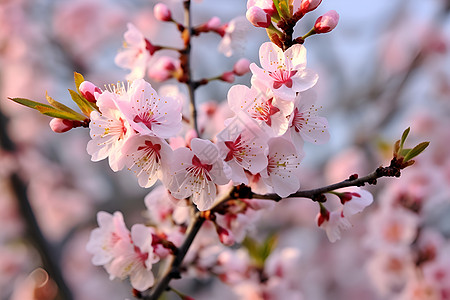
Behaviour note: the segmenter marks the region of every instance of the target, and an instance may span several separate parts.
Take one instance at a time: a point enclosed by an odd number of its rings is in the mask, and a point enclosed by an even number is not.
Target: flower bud
[[[84,98],[90,102],[94,103],[96,102],[95,93],[96,92],[100,94],[103,92],[96,86],[92,83],[88,81],[85,81],[81,83],[79,87],[80,92]]]
[[[155,18],[160,21],[171,21],[172,19],[171,12],[168,7],[168,6],[162,3],[159,3],[154,6],[154,10],[153,10]]]
[[[269,16],[273,16],[277,11],[274,3],[273,0],[248,0],[247,3],[247,9],[249,9],[252,7],[258,7],[266,12]]]
[[[233,83],[235,79],[235,74],[232,72],[225,72],[225,74],[224,72],[220,78],[221,80],[229,83]]]
[[[221,20],[217,17],[212,17],[206,24],[206,28],[209,30],[216,30],[220,28],[221,24]]]
[[[326,13],[318,18],[315,23],[314,28],[315,32],[318,33],[326,33],[331,31],[337,26],[339,19],[339,15],[335,10],[331,10]]]
[[[233,235],[226,229],[218,225],[216,225],[216,231],[219,237],[220,242],[225,245],[227,246],[231,246],[235,243]]]
[[[255,6],[251,6],[247,11],[246,16],[249,22],[251,22],[255,27],[259,27],[266,28],[270,26],[271,22],[271,17],[264,10],[259,7]]]
[[[233,71],[235,75],[242,76],[249,72],[250,70],[249,68],[250,62],[249,60],[245,58],[241,58],[234,64]]]
[[[157,81],[163,81],[167,80],[171,78],[178,67],[179,63],[178,61],[171,57],[166,56],[162,56],[157,60],[153,66],[148,72],[148,76]]]
[[[50,121],[50,123],[49,124],[53,132],[54,131],[56,133],[61,133],[66,132],[73,128],[74,128],[74,126],[73,121],[64,119],[54,118]]]
[[[321,4],[322,0],[302,0],[301,4],[300,5],[300,10],[302,14],[305,14],[309,12],[314,10]]]

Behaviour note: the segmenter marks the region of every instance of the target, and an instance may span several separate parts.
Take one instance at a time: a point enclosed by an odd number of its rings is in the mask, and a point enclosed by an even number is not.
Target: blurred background
[[[257,236],[277,231],[279,247],[295,247],[301,254],[298,269],[298,286],[305,299],[450,299],[450,191],[450,54],[450,2],[445,0],[357,1],[324,0],[319,8],[306,16],[296,27],[295,36],[303,35],[312,27],[317,17],[334,8],[340,15],[339,25],[332,33],[308,38],[305,43],[308,53],[308,67],[319,73],[319,81],[314,89],[323,108],[320,114],[328,119],[331,139],[327,145],[305,145],[303,188],[307,189],[342,180],[355,173],[363,176],[391,159],[393,143],[407,127],[411,127],[410,147],[422,141],[431,141],[430,147],[400,179],[380,179],[378,185],[369,187],[375,198],[375,204],[352,220],[353,228],[332,245],[314,221],[319,208],[305,199],[290,199],[281,202],[254,225]],[[0,183],[0,299],[50,299],[53,288],[47,288],[41,296],[24,296],[35,282],[46,282],[44,271],[33,271],[44,266],[58,284],[64,280],[66,287],[59,286],[75,299],[132,299],[129,282],[111,281],[103,268],[93,266],[85,247],[99,210],[123,212],[128,226],[136,222],[143,222],[145,207],[143,199],[149,190],[140,188],[133,176],[125,171],[113,173],[105,161],[92,163],[85,149],[90,136],[87,129],[78,129],[62,134],[54,134],[48,125],[50,118],[11,102],[6,97],[19,97],[45,102],[45,91],[55,99],[74,108],[67,91],[74,88],[73,71],[81,72],[86,79],[99,86],[124,80],[129,71],[114,65],[114,58],[122,46],[127,23],[132,22],[152,43],[176,47],[183,45],[174,24],[163,24],[153,17],[153,7],[158,1],[70,0],[0,0],[0,112],[1,116]],[[193,39],[193,75],[195,79],[216,76],[230,70],[238,59],[244,57],[258,64],[258,48],[268,38],[263,29],[250,28],[232,57],[226,57],[216,50],[221,38],[216,34],[208,33]],[[223,23],[246,13],[246,0],[204,0],[192,3],[193,23],[198,25],[217,15]],[[179,282],[182,289],[197,288],[195,299],[242,299],[242,295],[217,280]],[[197,90],[199,106],[218,107],[232,84],[215,81]],[[171,9],[175,19],[182,22],[181,0],[165,1]],[[250,75],[237,78],[236,83],[250,85]],[[216,119],[205,114],[205,125]],[[163,84],[150,81],[157,89]]]

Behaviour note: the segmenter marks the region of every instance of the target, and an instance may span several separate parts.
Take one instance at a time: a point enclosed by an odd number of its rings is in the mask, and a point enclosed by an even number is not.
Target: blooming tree
[[[62,133],[78,127],[88,128],[90,136],[86,149],[93,162],[107,159],[112,171],[116,172],[126,169],[135,175],[140,188],[151,188],[145,199],[148,215],[148,223],[135,223],[128,229],[121,211],[97,213],[97,227],[91,231],[86,249],[92,256],[92,263],[105,269],[111,279],[130,280],[133,296],[139,299],[158,299],[165,291],[171,291],[184,299],[192,299],[174,287],[174,279],[217,277],[243,299],[302,299],[302,291],[296,283],[301,256],[298,249],[291,247],[278,247],[276,234],[256,241],[249,232],[259,230],[254,226],[260,217],[287,199],[311,202],[315,208],[309,219],[324,231],[330,242],[337,242],[352,226],[352,217],[360,213],[375,200],[364,185],[377,185],[377,179],[384,177],[400,177],[402,170],[414,164],[414,159],[426,149],[429,142],[420,142],[414,147],[407,146],[409,127],[395,143],[389,164],[368,174],[349,173],[343,181],[306,189],[302,180],[306,160],[305,142],[314,147],[326,144],[330,138],[329,124],[316,101],[314,87],[319,80],[318,72],[307,67],[308,41],[318,35],[333,31],[339,22],[338,12],[331,10],[318,17],[312,28],[301,36],[294,36],[294,26],[306,23],[304,17],[317,9],[322,1],[298,0],[247,0],[246,19],[241,16],[223,24],[216,16],[201,24],[192,26],[190,0],[174,4],[184,8],[184,20],[179,19],[165,3],[154,5],[154,17],[164,25],[175,24],[183,43],[180,47],[159,45],[151,37],[145,37],[134,23],[127,23],[123,47],[115,57],[115,64],[129,71],[126,81],[99,87],[106,83],[86,81],[81,73],[75,72],[75,90],[69,90],[71,97],[81,111],[76,111],[46,95],[48,105],[21,97],[9,99],[51,117],[50,126],[54,132]],[[382,205],[370,219],[370,238],[366,243],[374,254],[370,266],[378,276],[374,281],[387,296],[401,285],[403,298],[420,292],[447,293],[450,271],[439,269],[448,263],[448,257],[441,255],[423,268],[425,279],[410,274],[411,261],[426,254],[427,249],[437,247],[439,241],[422,240],[413,254],[401,248],[414,242],[420,221],[414,210],[416,203],[406,196]],[[228,57],[236,51],[249,24],[266,31],[268,40],[259,47],[259,61],[238,60],[231,70],[210,78],[194,78],[191,52],[195,37],[209,33],[217,34],[221,38],[218,50]],[[236,77],[251,73],[250,85],[232,85],[226,96],[227,117],[214,106],[202,110],[196,100],[197,89],[214,81],[233,83]],[[186,92],[167,86],[156,87],[156,83],[170,80],[186,86]],[[428,282],[437,274],[441,274],[436,288]],[[380,245],[391,248],[388,253],[379,252]],[[397,195],[410,191],[388,191]],[[220,129],[211,129],[218,120]],[[387,274],[389,279],[379,279]]]

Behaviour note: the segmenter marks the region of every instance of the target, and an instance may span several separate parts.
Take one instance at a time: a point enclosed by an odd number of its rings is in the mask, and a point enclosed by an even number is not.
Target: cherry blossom
[[[127,142],[122,146],[123,162],[129,170],[135,173],[138,178],[138,182],[141,187],[147,188],[152,186],[159,179],[163,180],[164,172],[169,172],[169,166],[172,159],[172,149],[165,141],[157,137],[141,135],[136,135],[127,140]]]
[[[242,16],[233,19],[227,24],[225,25],[224,32],[222,39],[218,47],[218,51],[222,53],[228,57],[232,56],[236,51],[243,51],[246,35],[249,27],[248,22],[246,18]]]
[[[101,113],[93,111],[90,116],[91,121],[89,125],[91,139],[87,145],[87,151],[92,157],[92,161],[98,161],[108,157],[110,166],[113,171],[117,171],[123,168],[121,149],[124,143],[134,132],[125,117],[117,107],[115,103],[116,94],[105,90],[98,98],[97,104]]]
[[[331,10],[326,13],[318,18],[315,23],[314,28],[315,32],[318,33],[326,33],[331,31],[337,26],[339,19],[339,15],[335,10]]]
[[[328,212],[322,205],[321,210],[316,219],[318,226],[324,229],[330,242],[334,242],[340,239],[342,231],[348,230],[352,225],[348,218],[351,216],[361,212],[374,201],[371,193],[358,187],[353,187],[349,188],[346,188],[344,192],[335,192],[340,198],[343,205],[332,212]]]
[[[252,124],[244,124],[238,120],[233,121],[224,130],[217,134],[218,141],[217,144],[220,156],[230,167],[232,171],[232,174],[231,178],[234,183],[248,183],[244,170],[247,170],[254,174],[258,173],[264,169],[267,165],[267,157],[265,153],[267,149],[266,135],[256,126]]]
[[[279,136],[285,133],[288,129],[289,125],[289,121],[288,117],[291,113],[293,109],[293,103],[288,101],[276,100],[270,91],[263,87],[263,91],[254,86],[250,88],[243,85],[236,85],[231,87],[228,93],[228,104],[231,110],[237,115],[235,119],[227,120],[226,125],[235,122],[251,123],[251,121],[255,122],[270,136]]]
[[[351,223],[348,220],[343,214],[342,210],[337,210],[331,212],[326,215],[322,214],[319,214],[316,219],[319,227],[325,230],[329,241],[333,243],[341,238],[341,232],[347,230],[352,227]]]
[[[252,80],[252,84],[258,81],[272,90],[275,97],[283,100],[294,101],[297,92],[302,92],[314,86],[318,79],[318,75],[313,71],[306,68],[306,49],[303,45],[297,44],[292,46],[284,52],[274,44],[270,42],[263,43],[259,50],[260,61],[262,69],[258,67],[255,63],[250,64],[250,68],[253,74]]]
[[[216,146],[209,141],[194,138],[191,142],[192,152],[186,148],[180,148],[174,151],[174,155],[177,159],[173,162],[172,167],[171,177],[168,181],[167,187],[175,198],[182,199],[186,198],[192,195],[192,202],[196,204],[198,209],[203,211],[212,207],[216,194],[216,189],[215,184],[226,184],[229,180],[230,171],[228,169],[219,158],[219,152]]]
[[[286,135],[287,138],[291,138],[293,143],[297,148],[301,148],[303,144],[303,141],[306,141],[318,144],[323,144],[328,142],[330,136],[327,128],[328,126],[328,122],[326,118],[318,116],[317,112],[320,107],[315,104],[314,96],[309,91],[297,96],[294,103],[295,103],[294,110],[290,116],[289,129]]]
[[[268,166],[260,174],[266,184],[272,187],[275,193],[282,197],[286,197],[295,192],[300,188],[300,182],[299,177],[301,171],[299,167],[304,154],[297,152],[293,144],[283,138],[271,138],[268,143],[269,147],[268,156]]]
[[[124,222],[122,212],[115,212],[113,215],[106,212],[100,211],[97,215],[97,220],[99,228],[94,229],[91,233],[89,241],[86,246],[86,250],[94,255],[91,262],[95,265],[104,265],[110,262],[115,256],[114,250],[118,243],[124,239],[128,243],[130,239],[129,234],[130,234]]]
[[[153,285],[154,281],[154,276],[151,270],[153,264],[159,261],[159,257],[153,252],[152,241],[152,230],[144,225],[140,224],[135,224],[131,229],[131,240],[120,240],[117,244],[114,250],[114,258],[111,263],[105,266],[106,269],[110,275],[110,279],[119,278],[123,280],[129,275],[131,284],[134,288],[140,291],[144,291]]]
[[[142,79],[137,79],[131,83],[126,91],[124,85],[116,87],[116,93],[119,96],[115,98],[117,105],[133,129],[141,134],[156,136],[162,138],[167,138],[176,135],[181,128],[181,116],[179,103],[171,97],[161,98],[148,82]]]
[[[115,63],[120,67],[131,70],[131,73],[126,76],[128,80],[140,79],[144,77],[146,73],[146,69],[153,53],[155,51],[154,47],[132,23],[127,24],[128,29],[124,36],[125,40],[124,45],[124,50],[118,53],[115,58]]]
[[[145,197],[144,201],[147,208],[148,215],[152,222],[156,223],[158,227],[164,230],[166,228],[172,228],[174,224],[179,225],[187,224],[190,219],[190,208],[184,200],[179,200],[173,197],[164,186],[157,186]]]

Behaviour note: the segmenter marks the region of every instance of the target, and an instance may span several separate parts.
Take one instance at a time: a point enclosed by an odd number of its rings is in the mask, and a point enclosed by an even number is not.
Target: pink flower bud
[[[66,132],[73,128],[74,126],[73,121],[64,119],[54,118],[50,121],[50,124],[49,124],[53,132],[54,131],[56,133],[61,133]]]
[[[164,81],[170,79],[175,71],[178,67],[179,66],[179,62],[173,58],[167,56],[163,56],[159,58],[148,72],[148,76],[157,81]]]
[[[314,28],[316,33],[326,33],[331,31],[337,26],[339,19],[339,15],[335,10],[331,10],[326,13],[318,18],[315,23]]]
[[[155,18],[160,21],[171,21],[172,19],[171,12],[168,7],[168,6],[162,3],[159,3],[154,6],[154,10],[153,10]]]
[[[232,72],[225,72],[225,74],[224,72],[220,78],[221,80],[229,83],[233,83],[235,79],[235,74]]]
[[[209,30],[216,30],[220,28],[221,24],[221,20],[217,17],[212,17],[206,24],[206,28]]]
[[[233,235],[229,231],[224,228],[220,226],[216,225],[216,230],[219,237],[221,243],[227,246],[230,246],[234,244],[234,239]]]
[[[300,10],[302,14],[305,14],[309,12],[314,10],[321,4],[322,0],[302,0],[300,7]]]
[[[242,76],[249,72],[250,70],[249,68],[250,62],[249,60],[245,58],[240,58],[234,65],[233,70],[234,74],[239,75],[237,76]]]
[[[249,9],[252,7],[258,7],[260,8],[270,16],[273,16],[277,11],[274,4],[273,0],[248,0],[247,5],[247,9]]]
[[[99,95],[100,94],[103,92],[99,88],[92,83],[88,81],[85,81],[81,83],[79,87],[80,92],[84,98],[90,102],[94,103],[96,102],[95,93],[96,91]]]
[[[271,22],[271,17],[264,10],[259,7],[255,6],[251,6],[247,11],[246,16],[249,22],[250,22],[256,27],[268,28],[270,26]]]

